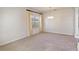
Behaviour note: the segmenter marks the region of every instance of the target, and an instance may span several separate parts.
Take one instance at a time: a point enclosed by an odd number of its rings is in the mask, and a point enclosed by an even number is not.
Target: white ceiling
[[[41,13],[52,10],[59,9],[59,7],[28,7],[28,9],[38,12],[42,12]]]

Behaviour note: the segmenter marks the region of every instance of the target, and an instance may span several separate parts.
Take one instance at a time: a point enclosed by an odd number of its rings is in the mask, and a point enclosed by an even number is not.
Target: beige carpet
[[[76,51],[77,50],[76,46],[77,48],[76,43],[76,39],[75,39],[71,36],[59,34],[55,34],[54,32],[54,34],[50,33],[40,33],[40,34],[33,36],[31,36],[31,37],[19,40],[12,43],[10,43],[4,46],[1,46],[0,49],[2,51]]]

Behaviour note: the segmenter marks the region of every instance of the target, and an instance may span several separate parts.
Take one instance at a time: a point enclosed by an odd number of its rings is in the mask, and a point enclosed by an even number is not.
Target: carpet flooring
[[[77,49],[77,44],[75,43],[77,43],[75,38],[72,36],[59,34],[51,33],[39,33],[39,34],[31,36],[31,37],[26,38],[19,40],[16,41],[8,44],[0,47],[0,51],[76,51]]]

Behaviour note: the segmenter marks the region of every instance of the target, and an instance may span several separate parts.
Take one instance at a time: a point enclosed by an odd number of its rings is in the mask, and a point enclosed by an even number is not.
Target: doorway
[[[29,19],[28,17],[29,21],[29,34],[30,36],[33,35],[40,33],[42,30],[42,14],[37,13],[29,11]]]

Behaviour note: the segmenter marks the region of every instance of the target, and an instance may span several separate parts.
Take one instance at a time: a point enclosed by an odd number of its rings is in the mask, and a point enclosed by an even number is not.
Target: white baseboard
[[[2,46],[8,44],[17,40],[20,40],[29,36],[23,36],[12,40],[11,40],[1,43],[0,42],[0,46]]]
[[[46,32],[49,33],[54,33],[58,34],[67,35],[73,36],[73,34],[68,34],[64,33],[54,32]]]

